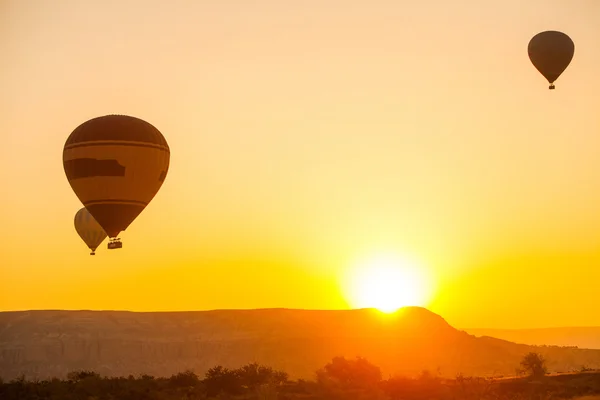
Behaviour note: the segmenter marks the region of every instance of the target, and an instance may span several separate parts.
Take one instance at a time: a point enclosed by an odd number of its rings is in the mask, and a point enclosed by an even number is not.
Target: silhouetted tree
[[[182,388],[194,387],[198,385],[200,381],[199,377],[191,370],[188,370],[172,375],[169,379],[170,386]]]
[[[343,357],[334,357],[331,362],[325,365],[325,367],[317,372],[317,378],[318,382],[333,381],[337,383],[348,387],[359,388],[371,387],[375,386],[381,381],[382,377],[380,368],[372,364],[362,357],[358,357],[353,360],[348,360]]]
[[[203,381],[208,396],[216,396],[222,393],[231,394],[233,395],[242,393],[242,383],[238,372],[221,366],[217,366],[208,370]]]
[[[250,363],[236,370],[236,372],[240,379],[241,384],[248,389],[255,389],[260,386],[269,384],[271,385],[278,386],[284,383],[288,380],[288,374],[282,371],[276,371],[271,367],[263,366],[256,363]]]
[[[519,371],[533,378],[538,378],[542,377],[547,374],[546,360],[539,354],[534,352],[530,352],[524,356],[520,363],[521,369]]]
[[[327,399],[341,399],[352,398],[356,400],[361,399],[378,399],[382,393],[380,389],[380,384],[382,378],[380,368],[370,363],[365,359],[361,357],[349,360],[343,357],[334,357],[330,363],[326,364],[324,368],[317,371],[317,382],[321,390],[325,395]]]

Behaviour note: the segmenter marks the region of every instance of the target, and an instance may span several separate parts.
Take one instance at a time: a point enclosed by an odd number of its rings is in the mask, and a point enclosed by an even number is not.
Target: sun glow
[[[351,306],[358,308],[376,308],[384,312],[391,313],[405,306],[425,306],[429,296],[430,286],[426,278],[425,270],[417,262],[404,258],[392,256],[380,256],[359,264],[351,272],[344,288]]]

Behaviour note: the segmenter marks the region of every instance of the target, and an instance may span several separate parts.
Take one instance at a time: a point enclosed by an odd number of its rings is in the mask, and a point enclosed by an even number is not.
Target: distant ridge
[[[554,328],[516,329],[464,329],[464,331],[476,336],[489,336],[503,339],[518,343],[534,345],[576,346],[580,348],[595,349],[600,349],[600,327],[558,327]]]
[[[71,370],[87,369],[111,376],[149,374],[157,376],[167,376],[189,368],[200,374],[217,365],[234,368],[250,362],[257,362],[287,371],[292,378],[313,378],[315,371],[336,356],[362,356],[382,368],[384,376],[395,374],[418,374],[425,368],[453,378],[458,372],[468,375],[512,375],[522,356],[529,351],[539,351],[548,359],[550,369],[557,372],[578,370],[584,365],[589,368],[600,368],[600,351],[552,347],[533,347],[489,337],[478,338],[452,327],[440,316],[420,307],[408,307],[388,315],[372,309],[340,310],[304,310],[277,308],[236,310],[136,312],[126,311],[91,311],[33,310],[0,313],[0,376],[7,380],[23,374],[31,378],[63,377]]]

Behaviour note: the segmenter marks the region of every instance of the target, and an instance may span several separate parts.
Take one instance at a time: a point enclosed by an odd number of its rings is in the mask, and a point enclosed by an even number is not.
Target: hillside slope
[[[518,343],[534,345],[543,345],[576,346],[580,348],[596,349],[600,349],[600,327],[563,327],[559,328],[519,329],[465,329],[466,332],[476,336],[490,336]]]
[[[459,372],[469,375],[513,374],[522,355],[529,351],[539,351],[548,357],[550,369],[562,371],[579,368],[583,365],[600,368],[600,350],[551,348],[535,348],[486,337],[478,338],[453,328],[441,317],[422,308],[409,307],[391,316],[370,309],[329,311],[275,309],[145,313],[105,311],[33,311],[0,313],[0,376],[8,380],[22,374],[32,377],[64,376],[73,369],[90,369],[106,375],[151,374],[157,376],[166,376],[190,368],[201,374],[214,365],[234,367],[254,361],[287,371],[292,378],[312,378],[316,370],[338,355],[347,357],[362,356],[381,367],[384,374],[415,374],[425,369],[438,370],[444,375],[453,376]]]

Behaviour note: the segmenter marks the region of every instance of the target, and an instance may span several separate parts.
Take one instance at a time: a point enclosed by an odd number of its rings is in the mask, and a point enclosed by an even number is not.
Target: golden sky
[[[428,276],[429,301],[425,305],[457,327],[518,327],[600,325],[600,156],[600,0],[409,1],[305,0],[134,1],[100,0],[0,0],[0,128],[4,145],[0,149],[1,195],[0,310],[64,308],[69,309],[187,310],[198,309],[276,307],[335,309],[351,307],[343,283],[356,261],[391,252],[416,260]],[[82,206],[68,184],[62,165],[62,149],[70,131],[89,118],[112,113],[133,115],[151,123],[163,133],[171,148],[171,166],[164,185],[146,209],[122,235],[124,249],[107,251],[105,241],[93,258],[73,228],[73,215]],[[527,58],[527,43],[534,34],[548,29],[566,32],[575,42],[575,57],[552,91]]]

